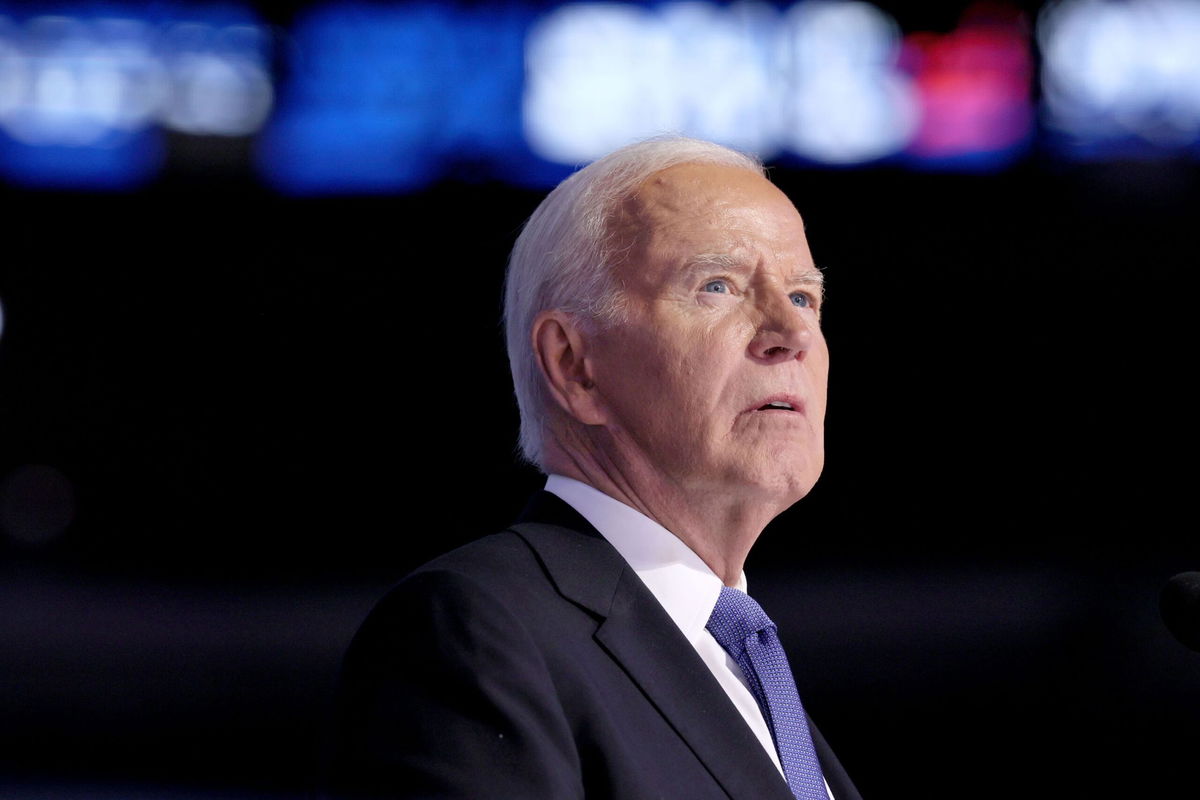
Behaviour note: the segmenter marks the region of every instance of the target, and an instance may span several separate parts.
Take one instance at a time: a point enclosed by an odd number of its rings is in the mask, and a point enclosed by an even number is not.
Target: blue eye
[[[795,292],[789,296],[796,307],[806,308],[812,306],[812,300],[810,296],[803,292]]]
[[[716,279],[708,282],[703,286],[703,291],[713,293],[729,293],[730,289],[728,283],[724,280]]]

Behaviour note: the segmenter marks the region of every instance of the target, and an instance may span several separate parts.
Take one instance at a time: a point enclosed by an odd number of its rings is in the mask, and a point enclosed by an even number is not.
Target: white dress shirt
[[[640,578],[694,648],[731,700],[782,775],[783,771],[768,725],[740,667],[706,628],[724,583],[682,540],[640,512],[582,482],[560,475],[550,475],[544,488],[567,503],[584,517],[618,552]],[[735,588],[746,591],[746,578],[742,572]],[[833,800],[828,784],[825,789]]]

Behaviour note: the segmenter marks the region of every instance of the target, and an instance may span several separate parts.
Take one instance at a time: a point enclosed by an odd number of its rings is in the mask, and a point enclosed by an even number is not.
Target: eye
[[[812,307],[813,303],[812,297],[808,294],[804,292],[795,292],[790,295],[793,305],[803,308]]]
[[[730,292],[730,288],[728,282],[722,279],[715,279],[709,281],[704,284],[703,288],[703,292],[729,294]]]

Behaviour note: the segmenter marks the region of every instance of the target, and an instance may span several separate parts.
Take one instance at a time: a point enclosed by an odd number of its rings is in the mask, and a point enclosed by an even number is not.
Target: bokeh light
[[[263,125],[273,105],[273,89],[268,67],[270,41],[265,29],[254,22],[252,13],[234,7],[108,6],[23,8],[24,16],[0,12],[0,174],[12,181],[26,184],[94,188],[128,188],[148,181],[159,173],[164,155],[160,130],[207,136],[249,136]]]
[[[1057,135],[1053,140],[1059,151],[1071,156],[1101,158],[1122,155],[1168,154],[1193,147],[1200,141],[1200,3],[1195,0],[1137,0],[1125,3],[1101,2],[1097,0],[1066,0],[1047,6],[1040,15],[1038,40],[1043,54],[1042,84],[1045,124]]]

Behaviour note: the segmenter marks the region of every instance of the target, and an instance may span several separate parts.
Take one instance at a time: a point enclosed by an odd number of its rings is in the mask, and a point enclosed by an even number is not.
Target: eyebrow
[[[824,276],[820,268],[815,268],[811,270],[805,270],[794,273],[792,277],[795,282],[800,283],[814,283],[822,287],[824,286]]]

